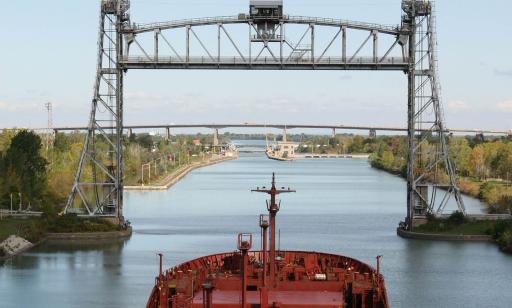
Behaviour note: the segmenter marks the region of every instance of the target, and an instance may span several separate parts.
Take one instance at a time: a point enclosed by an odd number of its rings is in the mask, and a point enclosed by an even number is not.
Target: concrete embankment
[[[181,168],[175,171],[160,182],[164,183],[161,185],[129,186],[125,186],[123,190],[132,191],[139,190],[145,191],[149,191],[166,190],[177,183],[189,173],[194,170],[200,168],[212,165],[231,160],[238,158],[234,156],[232,157],[223,157],[216,159],[209,160],[202,162],[197,162]]]
[[[295,154],[295,159],[330,159],[334,158],[345,159],[368,159],[370,155],[364,154],[314,154]]]
[[[397,235],[403,238],[412,239],[425,240],[448,241],[468,241],[481,242],[485,241],[486,242],[493,241],[492,237],[487,235],[467,235],[459,234],[461,235],[451,234],[439,234],[421,233],[408,231],[401,228],[397,228]]]
[[[53,240],[51,241],[60,240],[95,240],[116,239],[127,238],[131,236],[132,232],[132,228],[130,227],[125,230],[118,231],[104,232],[94,232],[72,233],[47,233],[45,240]]]

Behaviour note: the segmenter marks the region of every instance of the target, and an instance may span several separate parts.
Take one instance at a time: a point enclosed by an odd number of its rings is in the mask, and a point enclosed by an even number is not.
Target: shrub
[[[40,241],[45,237],[46,233],[46,228],[44,224],[44,223],[34,221],[30,221],[22,226],[20,229],[20,231],[19,235],[28,241],[32,243],[36,243]]]
[[[452,213],[448,219],[448,222],[451,224],[456,225],[460,225],[466,222],[467,222],[467,220],[465,216],[462,212],[458,211],[455,211],[457,212]]]
[[[501,249],[506,252],[512,253],[512,227],[511,229],[507,229],[500,237],[498,240],[498,244],[500,248]]]
[[[68,214],[63,216],[53,217],[49,216],[45,219],[47,219],[48,231],[57,233],[96,232],[103,232],[116,231],[120,230],[120,227],[106,220],[97,218],[93,219],[87,219],[81,218],[74,214]]]

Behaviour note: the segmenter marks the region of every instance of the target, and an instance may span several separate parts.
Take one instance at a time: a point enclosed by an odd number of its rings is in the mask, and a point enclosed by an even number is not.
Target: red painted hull
[[[299,308],[343,307],[384,308],[388,307],[386,290],[383,277],[372,267],[359,261],[343,256],[322,253],[289,251],[279,252],[276,263],[275,279],[268,278],[269,268],[265,282],[263,278],[263,252],[248,252],[248,263],[246,269],[246,307],[282,307]],[[222,308],[241,307],[242,281],[242,255],[237,252],[207,256],[187,262],[167,271],[158,277],[147,304],[147,308],[190,308],[209,307]],[[212,290],[208,293],[204,286],[211,286]]]

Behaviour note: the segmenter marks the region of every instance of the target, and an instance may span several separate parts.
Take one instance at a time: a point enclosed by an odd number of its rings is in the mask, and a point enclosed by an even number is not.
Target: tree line
[[[495,138],[486,140],[470,137],[450,137],[449,142],[449,154],[455,166],[459,188],[465,193],[482,200],[488,204],[490,212],[501,212],[510,208],[512,203],[512,187],[511,183],[512,177],[512,140],[505,138]],[[373,167],[385,170],[405,177],[407,170],[407,137],[395,137],[378,137],[376,152],[371,155],[371,163]],[[432,150],[432,145],[427,141],[422,147],[422,156],[428,157]],[[437,174],[438,178],[446,178],[446,174]]]
[[[75,132],[67,134],[57,133],[53,138],[53,145],[47,150],[42,145],[41,137],[33,132],[25,130],[16,131],[12,130],[4,130],[0,135],[0,208],[10,209],[12,199],[13,210],[17,210],[21,207],[22,211],[28,208],[37,211],[52,211],[56,209],[60,209],[65,202],[71,189],[83,146],[85,135],[79,132]],[[141,165],[145,163],[159,159],[158,165],[152,167],[152,173],[157,168],[157,174],[163,174],[171,171],[178,166],[178,160],[183,164],[190,162],[209,150],[207,145],[211,143],[212,136],[204,135],[176,136],[169,141],[160,136],[154,136],[147,134],[134,134],[124,139],[123,146],[125,167],[125,182],[128,186],[141,184]],[[91,171],[86,169],[85,174],[86,178]],[[195,144],[193,140],[199,140],[199,144]],[[97,143],[97,147],[106,146]]]

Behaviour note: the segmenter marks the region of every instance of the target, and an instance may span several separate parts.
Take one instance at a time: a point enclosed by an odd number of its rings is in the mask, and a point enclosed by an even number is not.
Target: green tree
[[[457,138],[451,138],[449,141],[450,156],[452,160],[456,167],[457,172],[463,176],[469,176],[471,167],[470,160],[470,155],[472,150],[467,139]]]
[[[512,175],[512,143],[501,143],[501,144],[498,150],[495,158],[491,164],[492,167],[495,171],[497,176],[503,179],[509,179]]]
[[[23,130],[14,136],[4,158],[5,167],[7,172],[7,176],[13,179],[14,185],[20,193],[32,203],[37,200],[41,200],[45,192],[47,181],[46,169],[47,163],[46,159],[40,155],[41,143],[41,138],[33,132]]]
[[[153,138],[151,135],[147,134],[142,134],[144,135],[138,135],[136,139],[139,144],[143,147],[147,149],[151,149],[153,146]]]
[[[349,146],[349,152],[352,153],[362,153],[364,149],[364,138],[361,136],[354,136]]]
[[[484,150],[482,145],[478,145],[473,148],[473,149],[470,155],[470,163],[472,167],[471,172],[471,174],[479,179],[483,179],[487,176],[487,171],[485,163]]]

